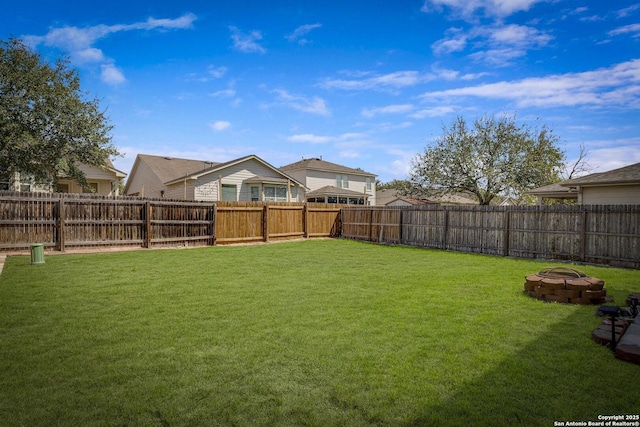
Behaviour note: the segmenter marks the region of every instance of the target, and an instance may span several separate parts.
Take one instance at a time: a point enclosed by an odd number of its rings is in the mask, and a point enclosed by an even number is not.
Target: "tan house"
[[[127,174],[115,168],[111,161],[107,160],[105,167],[99,167],[82,164],[78,165],[84,174],[93,193],[105,196],[115,196],[119,195],[120,184]],[[81,187],[75,180],[64,177],[59,178],[55,189],[48,185],[38,185],[33,183],[31,179],[20,174],[16,173],[14,177],[5,177],[5,179],[0,179],[0,190],[24,192],[51,192],[66,193],[85,193],[92,192]]]
[[[376,175],[371,173],[325,161],[320,158],[309,158],[281,167],[280,170],[300,181],[308,190],[305,195],[305,200],[310,202],[369,205],[376,205]]]
[[[119,195],[120,185],[123,179],[126,178],[127,174],[116,169],[113,165],[111,161],[107,160],[107,166],[103,168],[81,164],[79,167],[85,175],[89,185],[95,194],[107,196],[115,196]],[[63,193],[80,193],[87,192],[74,180],[66,178],[59,178],[57,185],[56,192]]]
[[[545,199],[563,199],[576,200],[578,204],[589,205],[640,204],[640,162],[628,166],[601,173],[596,173],[546,186],[537,188],[526,193],[537,197],[541,205]]]
[[[412,206],[435,205],[439,205],[440,203],[436,201],[428,199],[422,199],[400,196],[384,204],[387,206]]]
[[[410,198],[401,195],[397,189],[386,189],[378,191],[377,197],[377,204],[380,206],[386,205],[395,206],[413,206],[423,204],[433,204],[437,203],[443,205],[477,205],[478,201],[464,194],[449,194],[429,199]]]
[[[125,188],[125,194],[144,197],[204,201],[275,201],[292,202],[303,201],[305,188],[302,183],[256,156],[251,155],[221,163],[139,154],[135,161]]]

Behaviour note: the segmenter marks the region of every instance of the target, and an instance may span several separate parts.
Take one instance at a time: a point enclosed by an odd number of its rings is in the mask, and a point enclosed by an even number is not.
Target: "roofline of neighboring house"
[[[329,195],[348,196],[352,196],[354,197],[359,196],[370,197],[370,195],[366,193],[362,192],[358,192],[353,190],[345,189],[332,186],[325,186],[318,189],[312,191],[306,194],[305,193],[305,197],[323,196]]]
[[[405,197],[396,197],[384,205],[388,205],[396,201],[403,201],[411,204],[412,205],[433,205],[435,204],[439,206],[440,202],[428,199],[420,199]]]
[[[564,187],[583,187],[606,186],[631,185],[636,185],[640,184],[640,163],[636,163],[608,171],[591,174],[569,180],[563,181],[558,184]]]
[[[637,185],[640,185],[640,180],[621,180],[613,181],[591,182],[573,182],[573,180],[568,181],[558,184],[566,188],[587,187],[610,186]]]
[[[135,159],[131,170],[130,173],[131,176],[134,176],[134,170],[136,170],[138,166],[140,157],[139,156],[141,155],[137,154]],[[128,192],[130,185],[130,179],[127,179],[123,190],[123,194],[128,194]]]
[[[309,159],[304,159],[301,161],[293,163],[289,165],[281,166],[281,170],[286,168],[292,171],[303,170],[312,170],[324,172],[337,173],[349,173],[349,174],[375,178],[377,175],[360,169],[356,169],[345,166],[340,165],[323,160],[320,158],[311,158]],[[316,160],[324,163],[338,166],[347,170],[339,171],[335,169],[319,167],[310,166],[307,164],[304,166],[291,167],[292,165],[301,164],[305,161],[309,161]]]
[[[123,178],[127,177],[127,174],[124,172],[117,169],[113,167],[106,167],[106,169],[114,173],[115,173],[116,177],[119,178]]]
[[[275,172],[284,176],[289,180],[293,182],[297,185],[303,188],[307,188],[303,184],[298,181],[284,172],[258,157],[257,155],[252,154],[223,163],[218,164],[212,167],[193,174],[188,174],[184,176],[164,183],[166,186],[186,181],[195,180],[201,177],[229,167],[252,159],[261,163]]]

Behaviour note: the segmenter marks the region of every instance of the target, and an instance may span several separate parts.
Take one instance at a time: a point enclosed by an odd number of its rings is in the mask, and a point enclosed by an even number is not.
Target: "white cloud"
[[[429,117],[429,118],[434,117],[439,117],[447,115],[452,113],[457,110],[451,106],[437,106],[439,107],[421,109],[410,115],[410,117],[417,119],[423,119]]]
[[[435,42],[431,46],[434,53],[438,55],[462,51],[466,48],[468,40],[468,35],[463,32],[461,28],[451,28],[446,31],[446,37]]]
[[[298,134],[288,137],[287,140],[291,142],[296,142],[316,144],[322,144],[331,142],[339,144],[346,144],[362,140],[369,137],[368,133],[354,132],[348,132],[350,133],[345,133],[335,136],[317,135],[306,133],[308,134]]]
[[[291,42],[296,42],[302,45],[309,43],[307,39],[303,37],[314,29],[322,27],[322,24],[318,23],[314,24],[307,24],[300,26],[291,33],[284,37]]]
[[[346,149],[348,150],[343,150],[339,151],[338,156],[341,158],[346,158],[350,159],[359,158],[361,154],[361,150],[352,150]]]
[[[160,30],[192,28],[194,22],[197,18],[195,14],[188,13],[176,19],[161,19],[149,18],[145,21],[132,24],[100,25],[82,28],[71,26],[50,29],[48,33],[43,36],[22,36],[26,43],[34,47],[40,44],[65,50],[69,53],[71,60],[78,63],[102,63],[102,80],[111,84],[118,84],[125,80],[123,73],[113,65],[114,60],[104,55],[103,51],[93,46],[95,42],[111,34],[124,31],[141,30]]]
[[[413,110],[414,106],[410,104],[397,104],[395,105],[390,105],[382,107],[368,109],[364,109],[361,114],[365,117],[372,118],[378,115],[385,114],[400,114],[409,112]]]
[[[248,33],[243,32],[235,26],[230,26],[229,29],[231,32],[231,37],[233,41],[233,47],[237,50],[246,53],[265,53],[268,51],[257,43],[258,41],[263,39],[261,32],[255,30]]]
[[[214,92],[210,93],[209,95],[216,98],[225,97],[233,97],[236,95],[236,91],[233,89],[227,89],[225,90],[221,90]]]
[[[485,15],[492,17],[504,18],[517,12],[529,10],[534,4],[544,0],[425,0],[421,10],[426,13],[439,12],[443,11],[445,7],[456,17],[468,20],[475,20],[478,12],[483,10]]]
[[[614,36],[624,34],[631,34],[632,37],[640,37],[640,24],[630,24],[632,25],[628,25],[621,27],[617,28],[609,32],[609,35]]]
[[[277,98],[277,104],[287,106],[296,110],[308,113],[326,116],[332,114],[326,104],[325,100],[319,97],[306,97],[299,95],[294,95],[282,89],[275,89],[270,92],[275,94]]]
[[[349,80],[343,79],[326,79],[319,84],[322,87],[329,89],[356,90],[376,90],[395,89],[413,86],[434,79],[434,75],[429,75],[421,74],[416,71],[399,71],[383,75],[378,75],[361,79],[353,79]]]
[[[215,131],[222,131],[228,129],[231,125],[231,123],[227,121],[216,121],[214,122],[209,124],[210,128],[214,130]]]
[[[115,85],[123,83],[127,80],[121,70],[117,68],[114,64],[102,64],[101,67],[101,80],[108,84]]]
[[[403,150],[396,148],[391,148],[386,150],[386,154],[389,159],[395,158],[396,159],[378,166],[378,171],[389,175],[395,179],[406,179],[409,174],[411,162],[417,152],[410,150]]]
[[[478,51],[468,56],[472,59],[496,66],[506,66],[514,59],[525,56],[528,50],[544,47],[554,38],[530,26],[512,24],[510,25],[499,25],[475,27],[466,33],[457,28],[448,29],[446,37],[432,44],[432,50],[437,55],[463,51],[470,45]]]
[[[208,68],[208,74],[214,78],[221,78],[225,75],[229,68],[225,67],[221,66],[222,67],[218,67],[211,65]]]
[[[75,61],[79,63],[96,62],[102,62],[107,60],[103,53],[100,49],[91,47],[75,51],[74,56]]]
[[[640,9],[640,4],[635,4],[631,6],[623,9],[622,9],[617,12],[617,17],[619,18],[623,18],[628,16],[632,14],[637,10]]]
[[[286,139],[291,142],[296,142],[316,144],[320,144],[330,142],[335,139],[332,137],[315,135],[311,134],[299,134],[293,135]]]
[[[428,92],[422,95],[423,99],[462,97],[470,96],[493,99],[505,99],[515,101],[517,105],[522,107],[533,106],[568,106],[589,105],[593,106],[606,105],[616,105],[623,108],[640,108],[640,58],[609,67],[580,73],[571,73],[531,78],[515,81],[505,81],[494,83],[441,91]]]

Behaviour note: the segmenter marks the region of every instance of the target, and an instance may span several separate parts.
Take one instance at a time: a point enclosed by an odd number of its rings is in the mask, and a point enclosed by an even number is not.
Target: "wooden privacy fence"
[[[129,197],[110,198],[97,196],[36,193],[0,193],[0,251],[28,249],[32,243],[42,243],[45,248],[63,251],[74,248],[107,247],[129,247],[198,246],[231,243],[267,241],[277,239],[321,237],[338,237],[340,206],[334,205],[294,203],[230,202],[209,203],[142,199]]]
[[[640,205],[584,206],[514,206],[504,207],[428,205],[417,207],[344,207],[341,214],[342,237],[360,240],[506,256],[567,260],[640,269]]]

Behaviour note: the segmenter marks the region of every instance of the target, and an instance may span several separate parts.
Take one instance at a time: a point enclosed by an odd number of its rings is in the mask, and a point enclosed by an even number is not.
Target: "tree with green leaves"
[[[87,189],[86,177],[78,167],[79,163],[101,167],[105,166],[108,157],[119,155],[117,148],[111,142],[111,127],[97,99],[86,99],[87,93],[81,91],[78,73],[69,66],[69,60],[64,56],[51,64],[17,38],[6,41],[0,41],[0,172],[9,175],[16,173],[31,177],[36,183],[43,184],[55,183],[60,176],[74,179]]]
[[[516,124],[516,116],[486,116],[476,119],[470,127],[464,118],[459,116],[447,127],[443,125],[443,135],[439,137],[412,161],[409,179],[411,186],[409,191],[413,197],[424,197],[463,193],[474,195],[480,205],[487,205],[498,196],[520,199],[527,190],[559,181],[564,167],[565,154],[557,146],[558,138],[545,126],[533,129],[523,124]]]

